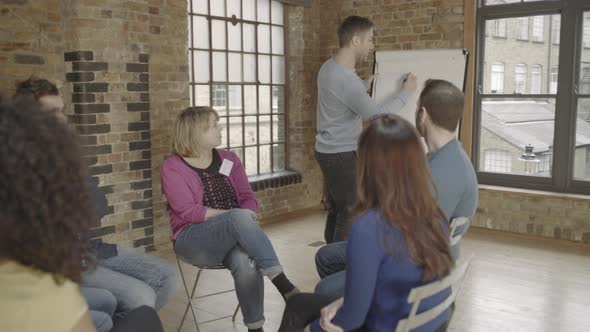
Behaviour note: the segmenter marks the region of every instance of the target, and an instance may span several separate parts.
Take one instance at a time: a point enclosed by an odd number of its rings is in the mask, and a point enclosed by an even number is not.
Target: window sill
[[[255,176],[251,176],[248,178],[254,192],[256,192],[271,188],[276,188],[290,185],[300,183],[302,182],[302,177],[300,173],[292,171],[281,171],[281,172],[265,174]]]
[[[525,194],[531,196],[537,196],[549,198],[570,198],[578,200],[590,201],[590,195],[585,195],[575,194],[555,192],[536,190],[525,189],[509,187],[498,186],[490,185],[483,185],[481,184],[477,186],[480,190],[484,190],[500,192],[507,192],[512,193]]]

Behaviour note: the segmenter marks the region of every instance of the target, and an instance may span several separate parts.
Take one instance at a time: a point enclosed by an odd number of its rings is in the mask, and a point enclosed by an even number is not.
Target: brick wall
[[[580,242],[590,243],[590,200],[586,197],[567,197],[556,195],[534,194],[523,191],[511,192],[483,187],[479,192],[479,205],[476,216],[473,221],[473,226],[498,230]]]
[[[34,73],[52,80],[61,86],[65,79],[64,75],[65,69],[63,59],[63,54],[65,41],[64,32],[64,2],[55,0],[39,1],[12,0],[14,1],[0,1],[0,20],[1,24],[0,33],[0,95],[10,95],[14,93],[15,84]]]

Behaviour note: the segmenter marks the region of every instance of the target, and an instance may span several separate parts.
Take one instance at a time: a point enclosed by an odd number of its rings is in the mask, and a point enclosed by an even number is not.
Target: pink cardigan
[[[186,165],[176,154],[166,159],[161,166],[161,179],[162,191],[167,198],[170,208],[170,219],[174,240],[183,228],[192,223],[200,223],[205,221],[205,216],[207,207],[203,205],[203,187],[202,182],[197,173]],[[257,203],[255,195],[250,185],[243,166],[238,156],[233,152],[221,149],[216,149],[222,160],[227,159],[233,162],[233,166],[229,176],[230,181],[236,194],[240,207],[256,212],[257,207]]]

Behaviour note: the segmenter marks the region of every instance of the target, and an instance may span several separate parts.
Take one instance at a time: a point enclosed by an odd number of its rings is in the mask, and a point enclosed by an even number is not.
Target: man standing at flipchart
[[[362,121],[383,113],[395,113],[401,110],[408,98],[416,89],[416,77],[410,73],[406,76],[399,94],[390,96],[381,104],[377,104],[367,93],[372,81],[373,76],[364,82],[356,75],[355,64],[365,61],[374,48],[373,40],[374,24],[370,19],[358,16],[348,16],[338,29],[339,48],[336,53],[321,66],[317,79],[318,89],[316,151],[315,155],[323,174],[328,214],[325,227],[324,236],[326,243],[345,240],[348,227],[349,215],[348,210],[354,202],[356,189],[355,180],[355,170],[357,142],[362,129]]]

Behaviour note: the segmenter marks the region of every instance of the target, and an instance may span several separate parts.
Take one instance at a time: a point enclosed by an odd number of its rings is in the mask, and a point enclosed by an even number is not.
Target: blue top
[[[393,331],[399,320],[407,317],[411,308],[407,300],[408,294],[412,288],[423,285],[422,278],[423,269],[415,264],[410,258],[407,246],[402,234],[398,228],[382,221],[382,216],[374,210],[370,210],[359,216],[352,225],[348,239],[347,252],[346,284],[343,304],[332,321],[336,325],[342,327],[344,331],[349,331],[363,327],[369,331]],[[421,302],[418,312],[429,309],[440,303],[450,295],[450,289],[447,289]],[[433,331],[441,325],[448,317],[448,310],[439,315],[436,319],[414,331]],[[323,331],[319,324],[319,319],[311,323],[311,331]],[[446,233],[448,229],[445,222],[441,220]]]

